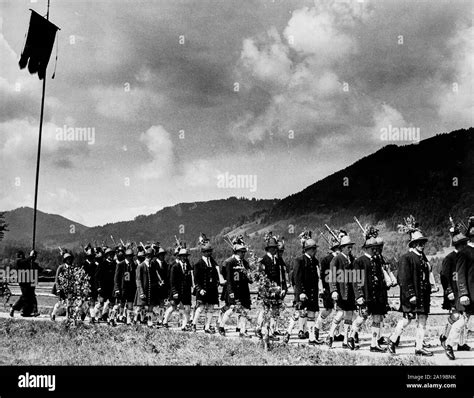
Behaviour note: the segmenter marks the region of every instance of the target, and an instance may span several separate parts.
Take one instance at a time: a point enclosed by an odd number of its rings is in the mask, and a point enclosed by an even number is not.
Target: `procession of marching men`
[[[123,244],[113,247],[85,247],[86,261],[79,266],[73,266],[73,255],[66,252],[56,274],[55,291],[59,299],[51,314],[51,319],[55,320],[58,310],[65,305],[69,307],[64,275],[74,271],[76,291],[80,278],[87,281],[87,293],[74,303],[74,310],[83,321],[88,315],[91,323],[100,322],[133,324],[142,323],[152,327],[168,328],[171,315],[176,311],[181,312],[181,331],[196,331],[201,316],[205,316],[204,333],[226,335],[228,320],[234,316],[237,321],[237,331],[241,338],[252,338],[248,332],[249,312],[251,308],[250,284],[257,283],[259,308],[254,335],[266,341],[282,341],[287,344],[296,328],[298,339],[308,339],[308,345],[326,344],[330,347],[340,341],[345,349],[356,350],[360,348],[358,336],[364,323],[371,317],[371,352],[395,354],[402,332],[412,322],[416,322],[415,354],[421,356],[433,356],[424,340],[434,280],[424,248],[428,238],[424,236],[414,218],[410,215],[399,228],[399,232],[409,233],[408,251],[398,260],[398,275],[394,277],[383,255],[384,242],[373,225],[364,227],[356,220],[365,235],[361,255],[355,259],[352,251],[354,244],[345,231],[334,232],[326,225],[331,236],[325,238],[329,246],[329,253],[317,259],[318,246],[311,231],[303,231],[299,236],[303,252],[288,268],[284,258],[284,239],[267,232],[264,239],[265,256],[258,258],[249,249],[241,235],[228,242],[234,253],[221,264],[216,263],[210,241],[202,233],[198,242],[201,258],[192,265],[189,260],[190,252],[178,239],[174,252],[175,261],[166,262],[167,251],[158,244],[140,245],[135,253],[130,245]],[[468,320],[474,309],[474,217],[469,217],[468,225],[451,223],[450,233],[454,250],[444,259],[440,276],[444,292],[443,308],[449,310],[449,317],[440,341],[449,359],[455,360],[454,350],[463,351],[471,350],[466,341]],[[404,314],[390,335],[381,337],[381,328],[384,317],[391,309],[388,304],[388,289],[398,284],[400,289],[400,311]],[[285,331],[280,331],[281,311],[285,308],[284,299],[291,285],[294,291],[293,312]],[[324,342],[320,337],[323,323],[332,313],[332,321]]]

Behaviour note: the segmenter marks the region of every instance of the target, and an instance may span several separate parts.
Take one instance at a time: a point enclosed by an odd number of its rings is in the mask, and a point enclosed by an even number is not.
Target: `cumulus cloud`
[[[173,143],[170,135],[163,126],[159,125],[150,127],[148,130],[140,135],[140,140],[146,147],[152,160],[142,165],[139,171],[139,176],[145,180],[154,179],[158,179],[172,175],[174,159],[173,147]]]

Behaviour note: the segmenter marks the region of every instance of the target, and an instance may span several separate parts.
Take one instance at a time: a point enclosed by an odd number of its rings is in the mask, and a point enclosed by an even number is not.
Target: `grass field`
[[[324,351],[316,347],[277,344],[269,351],[265,350],[260,342],[181,332],[147,328],[139,326],[131,327],[119,326],[114,328],[109,326],[97,327],[86,325],[75,327],[67,327],[65,323],[31,322],[24,320],[0,319],[0,365],[210,365],[214,366],[231,365],[392,365],[400,366],[429,365],[427,360],[412,356],[401,357],[382,356],[374,358],[349,352]]]

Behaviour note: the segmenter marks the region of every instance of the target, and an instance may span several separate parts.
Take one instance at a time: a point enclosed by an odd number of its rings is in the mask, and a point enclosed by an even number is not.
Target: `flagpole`
[[[35,189],[34,205],[33,224],[32,250],[35,250],[36,236],[37,207],[38,191],[39,174],[41,149],[42,131],[43,124],[44,106],[45,95],[46,85],[46,72],[43,81],[42,90],[41,109],[40,114],[39,135],[38,139],[37,162],[36,168]],[[50,0],[47,0],[47,10],[46,19],[49,20],[49,16]]]

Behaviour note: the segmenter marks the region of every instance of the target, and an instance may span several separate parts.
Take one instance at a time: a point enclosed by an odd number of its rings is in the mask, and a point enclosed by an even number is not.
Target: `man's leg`
[[[192,321],[193,328],[194,332],[197,328],[197,324],[201,315],[202,312],[205,308],[207,312],[207,305],[201,302],[197,302],[196,304],[197,306],[194,312],[194,317]]]
[[[353,315],[353,311],[344,311],[344,337],[343,346],[347,345],[348,341],[349,334],[352,324]]]
[[[463,315],[459,313],[454,314],[450,314],[457,318],[455,322],[453,323],[445,343],[445,348],[447,356],[451,359],[455,359],[454,355],[453,350],[456,344],[461,344],[461,336],[465,327],[465,319]]]

